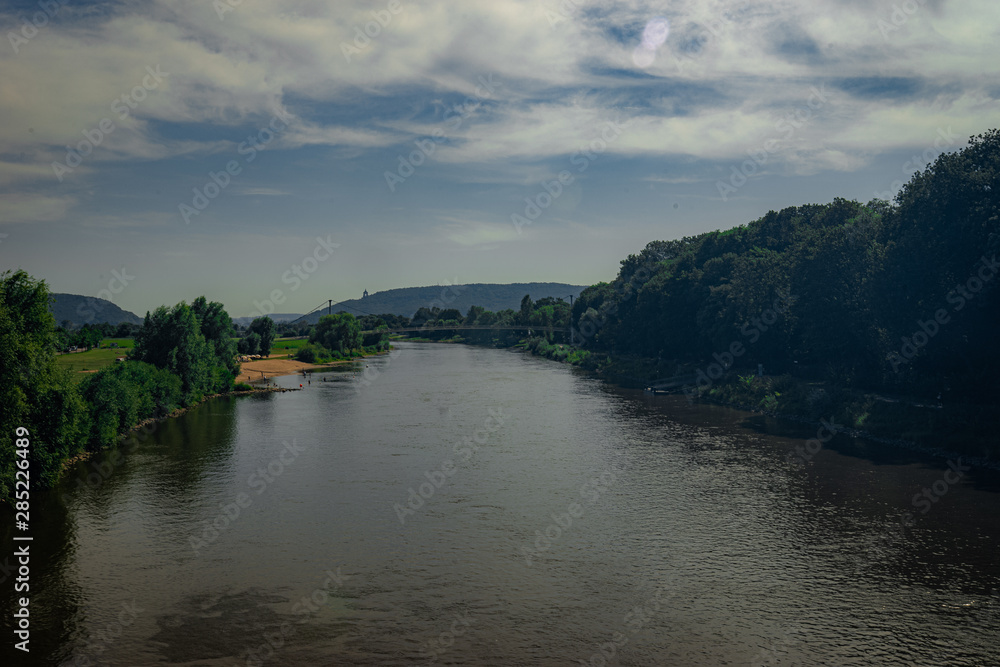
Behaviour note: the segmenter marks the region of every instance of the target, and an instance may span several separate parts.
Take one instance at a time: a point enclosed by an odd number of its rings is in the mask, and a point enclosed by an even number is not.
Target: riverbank
[[[281,393],[292,391],[300,391],[300,388],[286,388],[270,386],[266,387],[257,387],[207,395],[200,400],[187,406],[176,409],[162,416],[144,419],[126,432],[120,435],[115,447],[119,447],[123,444],[135,439],[141,431],[146,431],[150,427],[155,428],[157,424],[180,416],[192,409],[211,399],[235,396],[245,396],[254,394]],[[95,455],[107,451],[113,447],[107,447],[96,450],[85,450],[63,461],[58,476],[60,480],[70,466],[88,460]],[[145,435],[140,437],[144,439]]]
[[[379,356],[390,353],[388,350],[372,354],[362,354],[355,358],[318,363],[303,362],[292,359],[290,354],[270,354],[268,358],[240,363],[240,373],[235,380],[237,384],[261,381],[280,376],[296,375],[306,372],[354,362],[372,356]]]
[[[281,376],[296,375],[305,372],[353,362],[356,359],[342,360],[318,364],[302,362],[292,359],[286,354],[276,354],[264,359],[241,363],[241,371],[234,383],[235,388],[231,391],[206,395],[200,400],[185,407],[176,409],[159,417],[145,419],[120,436],[116,446],[120,447],[124,443],[134,440],[139,433],[161,422],[178,417],[208,400],[216,398],[266,393],[281,393],[289,391],[299,391],[297,387],[285,388],[270,385],[258,386],[248,384]],[[88,450],[80,452],[62,462],[58,476],[60,479],[69,467],[79,462],[88,460],[96,454],[107,451],[110,447],[97,450]],[[377,356],[389,352],[381,352],[376,355],[365,355],[361,356]],[[250,389],[238,388],[242,386]]]
[[[838,432],[875,442],[945,457],[961,456],[979,466],[1000,469],[1000,440],[997,436],[994,417],[995,406],[956,401],[894,395],[787,375],[758,377],[748,369],[742,377],[737,370],[730,370],[717,379],[681,386],[671,392],[686,395],[690,400],[722,405],[781,419],[820,426],[820,419],[837,425]],[[514,346],[536,355],[578,366],[622,387],[643,388],[657,380],[694,374],[698,370],[692,364],[624,355],[598,354],[563,344],[552,344],[538,338]]]

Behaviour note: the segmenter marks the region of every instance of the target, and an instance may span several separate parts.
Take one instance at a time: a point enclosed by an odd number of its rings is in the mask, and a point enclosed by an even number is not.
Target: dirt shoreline
[[[246,383],[259,381],[279,376],[294,375],[300,374],[304,371],[326,368],[351,362],[351,360],[343,360],[319,364],[302,362],[291,359],[285,355],[281,355],[276,358],[273,354],[270,358],[241,363],[240,373],[235,380],[238,383]]]

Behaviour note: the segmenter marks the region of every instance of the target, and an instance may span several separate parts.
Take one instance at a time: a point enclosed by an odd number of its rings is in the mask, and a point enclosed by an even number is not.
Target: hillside
[[[559,283],[515,283],[511,284],[475,284],[448,286],[430,286],[393,289],[375,293],[361,299],[353,299],[333,304],[333,313],[343,310],[356,315],[389,313],[410,317],[421,307],[456,308],[464,314],[473,304],[490,310],[519,309],[522,298],[528,293],[534,301],[546,297],[560,297],[568,301],[571,294],[574,298],[586,287]],[[321,315],[326,314],[326,309],[311,314],[304,320],[315,324]]]
[[[301,317],[302,313],[273,313],[268,315],[275,323],[279,323],[287,321],[295,320]],[[243,326],[247,326],[256,318],[253,316],[242,316],[240,317],[233,317],[232,321]]]
[[[115,325],[125,322],[133,324],[142,324],[143,319],[131,312],[122,309],[110,301],[95,297],[63,293],[52,293],[53,300],[48,307],[53,315],[57,325],[62,325],[65,320],[69,320],[74,328],[88,323],[95,324],[105,322]]]

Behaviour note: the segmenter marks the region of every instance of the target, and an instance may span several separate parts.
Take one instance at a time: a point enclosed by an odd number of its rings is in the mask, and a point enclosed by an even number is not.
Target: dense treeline
[[[48,309],[50,294],[46,284],[21,271],[0,274],[0,433],[0,498],[12,499],[16,459],[12,435],[17,427],[26,427],[30,433],[29,466],[31,486],[48,486],[55,481],[63,463],[76,455],[114,445],[120,436],[145,419],[160,417],[201,400],[206,395],[230,390],[239,370],[231,320],[221,304],[199,297],[190,306],[183,302],[169,309],[163,306],[148,314],[135,335],[135,345],[127,362],[106,367],[76,384],[69,371],[57,369],[55,354],[63,340]]]
[[[388,326],[384,317],[393,319],[398,316],[364,316],[360,320],[350,313],[340,312],[336,314],[321,316],[317,324],[309,328],[308,333],[309,343],[299,348],[295,356],[297,360],[309,363],[348,359],[365,354],[375,354],[389,350]]]
[[[775,372],[792,372],[860,387],[880,388],[934,395],[997,398],[1000,351],[995,344],[1000,311],[996,257],[1000,244],[1000,131],[994,130],[971,140],[967,149],[942,156],[906,184],[892,203],[875,199],[866,205],[838,198],[831,204],[790,207],[736,228],[668,242],[657,241],[624,260],[616,280],[587,287],[573,306],[572,318],[588,349],[699,363],[723,356],[738,341],[746,352],[732,360],[736,368],[755,368],[759,362]]]
[[[610,354],[676,362],[672,367],[687,372],[717,362],[728,370],[755,369],[762,363],[768,373],[789,373],[855,387],[988,401],[1000,398],[1000,350],[995,344],[1000,317],[1000,290],[996,290],[1000,240],[1000,131],[995,130],[971,139],[965,150],[943,155],[904,186],[893,202],[874,200],[867,204],[839,199],[825,205],[804,205],[771,212],[749,224],[671,241],[656,241],[622,261],[617,278],[585,288],[568,313],[565,304],[524,301],[520,312],[490,313],[474,306],[464,318],[448,312],[416,312],[413,323],[511,323],[573,327],[577,351],[558,347],[563,340],[532,338],[527,346],[550,356],[591,363]],[[492,335],[469,331],[462,335],[472,343]],[[502,343],[505,335],[495,334],[489,342]]]

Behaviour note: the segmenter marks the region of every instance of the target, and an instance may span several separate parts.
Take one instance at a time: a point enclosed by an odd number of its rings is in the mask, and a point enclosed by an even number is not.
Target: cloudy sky
[[[993,0],[755,0],[595,1],[587,0],[394,1],[192,0],[90,3],[6,1],[0,9],[0,269],[23,267],[58,291],[107,296],[135,313],[205,294],[238,317],[277,294],[279,312],[305,312],[322,302],[395,287],[454,283],[552,281],[588,284],[615,276],[619,260],[650,242],[736,226],[788,205],[890,196],[925,161],[1000,123],[1000,4]]]

